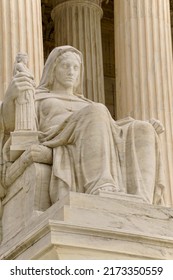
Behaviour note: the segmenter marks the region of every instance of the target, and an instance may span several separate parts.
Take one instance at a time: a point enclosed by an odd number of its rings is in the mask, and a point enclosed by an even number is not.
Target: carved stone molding
[[[101,3],[105,2],[107,5],[109,2],[109,0],[101,0]]]
[[[0,259],[5,260],[82,260],[86,259],[92,261],[93,259],[108,260],[130,259],[135,260],[173,260],[173,245],[172,241],[173,235],[172,230],[173,224],[172,220],[173,212],[172,208],[158,208],[130,200],[123,196],[121,200],[116,195],[110,199],[105,196],[94,196],[77,193],[70,193],[63,201],[59,201],[43,213],[31,221],[30,217],[30,224],[27,223],[23,229],[15,236],[14,230],[10,232],[13,238],[8,235],[8,241],[0,247]],[[14,211],[15,217],[19,216],[20,212]],[[21,211],[22,205],[20,200],[19,205]],[[13,224],[16,220],[11,218]]]
[[[86,2],[88,4],[90,1],[92,4],[96,4],[101,6],[102,2],[104,2],[108,3],[110,1],[108,0],[83,0],[83,2]],[[52,0],[53,6],[56,6],[62,3],[69,2],[73,2],[74,0]],[[79,1],[75,0],[76,4],[77,2]]]

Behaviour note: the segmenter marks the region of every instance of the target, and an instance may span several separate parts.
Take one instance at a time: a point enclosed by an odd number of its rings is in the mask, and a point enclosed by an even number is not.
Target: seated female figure
[[[154,120],[150,122],[136,120],[129,118],[119,121],[113,120],[107,108],[102,104],[93,102],[83,96],[83,63],[82,54],[76,49],[70,46],[56,47],[49,56],[44,67],[42,78],[36,92],[36,112],[38,120],[39,141],[41,145],[35,145],[30,148],[31,152],[35,154],[35,162],[44,162],[45,158],[49,156],[50,162],[50,151],[53,151],[52,160],[52,172],[50,184],[50,195],[52,203],[62,198],[68,191],[72,191],[92,194],[96,194],[101,190],[115,192],[122,192],[134,195],[139,195],[148,203],[162,204],[164,184],[164,178],[159,146],[158,133],[162,132],[163,128],[159,121]],[[12,102],[20,93],[24,87],[33,87],[30,83],[30,78],[20,74],[15,78],[18,83],[12,83],[9,88],[4,106],[9,108],[13,106]],[[12,131],[14,126],[13,121],[8,119],[7,124],[8,130]]]

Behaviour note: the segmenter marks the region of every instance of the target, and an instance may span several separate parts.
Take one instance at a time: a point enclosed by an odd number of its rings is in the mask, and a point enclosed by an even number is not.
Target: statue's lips
[[[72,77],[67,77],[66,80],[69,81],[73,81],[75,79]]]

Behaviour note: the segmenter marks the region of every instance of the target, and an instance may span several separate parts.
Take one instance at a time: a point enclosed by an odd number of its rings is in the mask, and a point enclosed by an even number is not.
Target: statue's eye
[[[75,72],[76,71],[80,68],[76,65],[74,67]]]

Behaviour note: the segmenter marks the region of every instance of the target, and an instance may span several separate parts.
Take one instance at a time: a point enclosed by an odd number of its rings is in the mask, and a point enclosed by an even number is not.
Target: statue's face
[[[27,65],[28,61],[28,60],[27,56],[23,56],[22,60],[25,65]]]
[[[55,88],[57,84],[57,88],[60,86],[65,89],[72,88],[77,85],[79,79],[80,73],[80,63],[73,53],[69,53],[71,52],[67,53],[66,53],[64,57],[61,60],[61,61],[57,63],[55,71]]]

